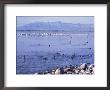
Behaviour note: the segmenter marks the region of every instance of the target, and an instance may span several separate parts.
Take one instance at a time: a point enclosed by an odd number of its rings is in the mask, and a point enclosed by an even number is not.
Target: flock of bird
[[[78,66],[77,65],[73,66],[71,64],[68,68],[67,66],[65,67],[59,67],[61,68],[57,67],[57,68],[50,71],[41,72],[37,73],[34,74],[36,75],[45,75],[46,74],[47,75],[52,74],[50,75],[55,75],[68,74],[85,74],[89,75],[94,74],[94,68],[95,68],[94,64],[89,64],[89,65],[85,63],[82,64]]]

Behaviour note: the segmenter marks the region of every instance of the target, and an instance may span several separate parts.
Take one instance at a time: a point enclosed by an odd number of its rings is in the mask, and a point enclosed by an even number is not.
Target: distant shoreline
[[[74,32],[72,33],[77,32],[95,32],[93,31],[77,31],[79,30],[75,31],[71,31],[67,30],[68,31],[62,30],[15,30],[18,31],[32,31],[45,32]]]

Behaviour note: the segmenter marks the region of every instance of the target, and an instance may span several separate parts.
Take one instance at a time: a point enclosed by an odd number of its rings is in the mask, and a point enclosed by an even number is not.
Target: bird
[[[82,63],[84,64],[81,64],[79,68],[82,70],[82,69],[85,70],[88,68],[86,63]]]
[[[57,75],[61,74],[61,72],[60,68],[57,68],[55,72],[56,76]]]
[[[52,70],[51,74],[54,75],[55,74],[55,70]]]

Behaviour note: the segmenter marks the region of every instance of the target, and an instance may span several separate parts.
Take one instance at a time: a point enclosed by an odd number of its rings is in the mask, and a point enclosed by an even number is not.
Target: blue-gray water
[[[16,31],[17,37],[16,36],[17,43],[16,41],[17,45],[16,67],[16,73],[19,74],[33,74],[37,72],[42,71],[51,70],[57,67],[58,65],[59,67],[73,65],[78,65],[81,63],[94,63],[94,33],[92,32],[64,32],[40,31]]]

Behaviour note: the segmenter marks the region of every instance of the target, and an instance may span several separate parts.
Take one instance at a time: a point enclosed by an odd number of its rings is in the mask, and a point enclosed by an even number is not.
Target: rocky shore
[[[83,63],[83,64],[78,65],[80,66],[76,65],[72,65],[63,67],[58,67],[58,65],[55,69],[48,71],[44,71],[36,73],[34,74],[37,75],[50,75],[48,74],[52,75],[56,75],[67,74],[77,74],[82,75],[82,74],[86,75],[90,75],[94,74],[94,66],[95,68],[94,64]]]

